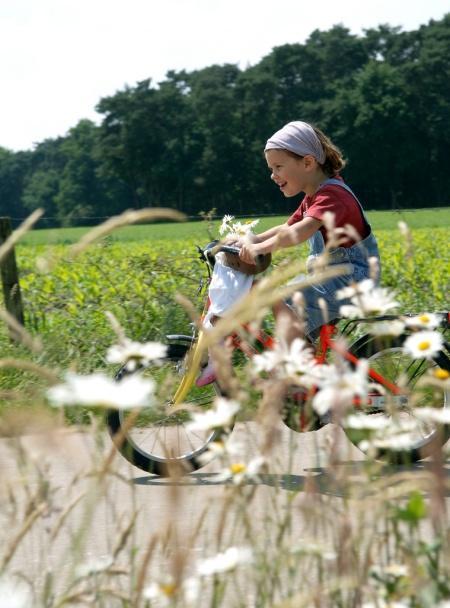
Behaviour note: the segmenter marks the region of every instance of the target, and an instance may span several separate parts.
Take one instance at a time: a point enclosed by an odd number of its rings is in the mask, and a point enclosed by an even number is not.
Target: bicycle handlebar
[[[240,251],[240,248],[233,246],[223,245],[219,247],[218,251],[222,251],[226,253],[234,254],[235,255],[239,255]]]
[[[214,240],[205,247],[202,248],[197,246],[200,256],[203,261],[208,261],[209,259],[211,269],[214,265],[214,257],[218,252],[222,252],[227,255],[228,259],[226,265],[229,266],[246,274],[257,274],[267,269],[271,262],[271,254],[259,254],[255,256],[254,263],[247,263],[239,258],[240,248],[232,245],[220,244],[219,240]]]
[[[234,246],[222,245],[218,248],[218,251],[223,251],[224,253],[228,253],[234,255],[239,256],[240,250],[240,248]],[[256,266],[260,266],[264,263],[265,258],[264,254],[258,254],[255,258],[255,264]]]

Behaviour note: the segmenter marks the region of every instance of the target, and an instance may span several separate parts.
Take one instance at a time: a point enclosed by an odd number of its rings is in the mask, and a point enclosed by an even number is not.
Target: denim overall
[[[369,277],[370,271],[368,259],[372,257],[378,258],[378,275],[375,280],[379,279],[380,261],[377,243],[362,207],[359,201],[348,185],[338,179],[330,178],[321,184],[320,188],[329,185],[337,185],[348,191],[355,199],[360,209],[365,224],[369,232],[368,236],[350,247],[339,247],[329,251],[329,265],[338,264],[349,264],[351,268],[350,274],[337,276],[323,283],[304,288],[301,291],[304,299],[306,320],[306,334],[313,339],[318,335],[318,329],[326,322],[340,317],[339,310],[341,305],[350,303],[348,299],[336,300],[335,295],[336,291],[354,282],[359,282]],[[311,262],[324,252],[325,246],[324,240],[320,230],[317,230],[308,241],[310,248],[310,254],[307,261],[307,268],[311,268]],[[327,311],[325,319],[323,310],[319,305],[319,299],[325,300]]]

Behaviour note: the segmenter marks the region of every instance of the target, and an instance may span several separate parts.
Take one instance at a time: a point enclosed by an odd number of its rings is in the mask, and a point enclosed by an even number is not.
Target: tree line
[[[447,204],[450,187],[450,173],[447,166],[450,156],[450,15],[407,32],[384,24],[364,31],[364,35],[355,35],[339,24],[326,31],[315,30],[304,43],[277,46],[256,65],[241,69],[234,64],[215,65],[194,71],[169,71],[163,81],[154,85],[149,78],[101,99],[96,108],[102,118],[99,125],[83,118],[65,136],[41,141],[31,150],[15,152],[0,147],[0,214],[21,218],[40,206],[56,225],[96,224],[96,218],[111,216],[126,209],[153,206],[173,207],[193,216],[216,209],[217,214],[250,215],[292,212],[297,201],[285,200],[271,182],[262,152],[267,138],[289,120],[304,120],[318,126],[334,140],[349,161],[343,175],[368,209],[386,209],[431,207]]]

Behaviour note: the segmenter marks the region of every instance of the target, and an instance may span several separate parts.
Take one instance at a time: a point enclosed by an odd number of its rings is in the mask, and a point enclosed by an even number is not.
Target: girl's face
[[[271,149],[265,152],[267,164],[271,172],[271,178],[279,187],[285,197],[295,196],[301,192],[307,192],[311,177],[311,173],[313,158],[309,156],[302,157],[296,157],[281,149]]]

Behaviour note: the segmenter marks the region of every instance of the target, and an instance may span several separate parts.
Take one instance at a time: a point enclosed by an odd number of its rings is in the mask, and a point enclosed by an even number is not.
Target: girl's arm
[[[278,227],[279,229],[261,241],[253,243],[243,243],[241,247],[240,256],[243,261],[250,263],[254,263],[254,259],[257,255],[271,253],[279,249],[290,247],[302,243],[312,236],[322,225],[322,221],[310,217],[307,217],[292,225],[285,224]],[[262,233],[264,235],[271,232],[269,231]]]
[[[273,227],[259,234],[253,235],[252,239],[254,243],[261,243],[275,236],[280,233],[280,232],[289,228],[289,225],[286,223]]]
[[[251,241],[254,243],[259,243],[263,242],[272,237],[276,236],[279,232],[289,228],[289,224],[286,223],[273,227],[259,234],[251,234]],[[243,237],[230,236],[224,237],[226,238],[222,241],[226,244],[232,245],[240,247],[248,240]]]

